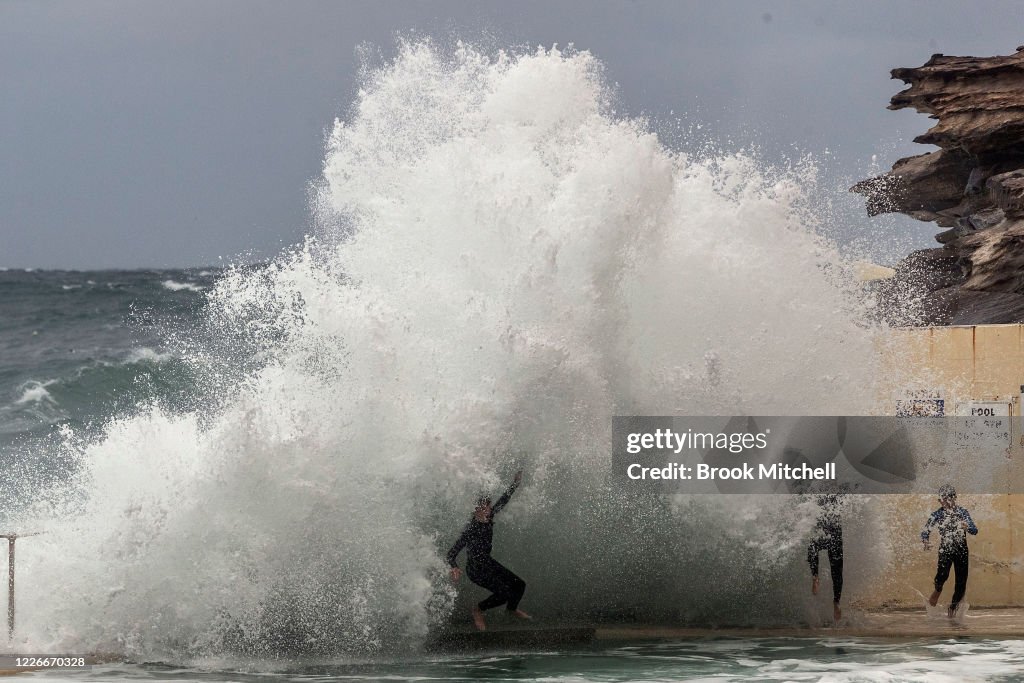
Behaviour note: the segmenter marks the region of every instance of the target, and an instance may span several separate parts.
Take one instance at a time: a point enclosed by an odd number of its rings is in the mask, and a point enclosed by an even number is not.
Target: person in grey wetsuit
[[[513,482],[500,498],[492,505],[489,497],[481,496],[477,501],[473,516],[447,554],[446,558],[451,568],[450,572],[453,582],[457,582],[462,575],[456,558],[464,547],[467,552],[466,574],[473,583],[489,590],[493,593],[473,607],[472,614],[475,626],[480,630],[487,629],[482,612],[504,604],[509,614],[522,619],[531,619],[529,615],[517,607],[525,591],[526,584],[522,579],[491,557],[494,517],[509,501],[522,479],[522,470],[515,474]]]
[[[947,484],[939,487],[939,500],[941,507],[930,515],[921,534],[921,538],[926,551],[930,549],[930,535],[932,528],[938,528],[940,536],[937,569],[934,581],[934,591],[928,600],[932,607],[936,605],[952,567],[955,571],[954,591],[948,609],[949,618],[954,617],[966,591],[969,569],[969,552],[967,544],[967,534],[978,535],[978,530],[968,511],[957,504],[957,495],[953,486]]]

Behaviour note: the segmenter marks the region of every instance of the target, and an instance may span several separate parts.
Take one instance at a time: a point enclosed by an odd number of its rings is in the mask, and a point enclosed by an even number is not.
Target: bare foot
[[[940,591],[934,591],[929,598],[928,602],[932,606],[936,606],[940,595]]]
[[[483,613],[476,605],[472,609],[472,616],[475,627],[480,631],[486,631],[486,624]]]
[[[838,603],[834,603],[834,622],[838,623],[842,617],[842,612],[841,608]]]
[[[818,575],[812,578],[812,594],[817,595],[819,591],[819,584],[820,584]]]
[[[512,615],[520,619],[525,620],[532,620],[532,616],[522,610],[518,609],[511,612]]]

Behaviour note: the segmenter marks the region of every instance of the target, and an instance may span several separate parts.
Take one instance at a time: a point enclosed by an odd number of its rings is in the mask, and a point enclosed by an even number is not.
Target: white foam
[[[55,384],[55,380],[50,380],[45,382],[31,381],[25,383],[21,385],[22,393],[19,398],[14,403],[21,406],[28,403],[40,403],[44,402],[51,403],[55,403],[55,401],[45,387]]]
[[[162,282],[162,286],[167,289],[173,291],[180,291],[184,290],[197,292],[199,291],[203,291],[204,288],[193,283],[181,283],[169,279]]]

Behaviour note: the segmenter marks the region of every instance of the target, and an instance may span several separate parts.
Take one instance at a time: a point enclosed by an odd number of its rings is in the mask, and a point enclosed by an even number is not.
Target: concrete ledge
[[[1024,637],[1024,608],[1001,608],[997,609],[972,609],[959,621],[951,621],[938,610],[933,614],[922,611],[857,612],[848,614],[838,627],[718,628],[687,628],[664,626],[619,626],[597,627],[594,640],[688,639],[714,637],[761,638],[809,638],[835,635],[886,638],[931,637]]]
[[[444,652],[481,650],[530,649],[550,647],[568,647],[588,643],[594,639],[596,629],[588,626],[556,627],[530,626],[496,628],[482,632],[471,629],[449,630],[439,634],[426,643],[425,649],[429,651]]]

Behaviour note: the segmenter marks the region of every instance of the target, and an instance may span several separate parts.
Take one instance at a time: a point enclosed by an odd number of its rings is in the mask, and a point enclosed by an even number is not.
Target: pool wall
[[[967,599],[973,606],[1024,606],[1024,495],[1015,492],[1024,491],[1024,450],[1022,446],[1021,387],[1024,382],[1024,324],[895,329],[884,343],[884,353],[895,387],[880,399],[882,413],[892,414],[908,401],[931,397],[942,402],[945,415],[968,415],[972,406],[988,406],[1008,412],[1011,427],[1005,464],[995,471],[993,493],[985,495],[965,493],[959,503],[970,510],[981,533],[969,538],[971,558]],[[935,495],[892,495],[882,502],[886,509],[883,537],[878,539],[889,566],[870,592],[849,597],[864,607],[908,607],[921,605],[920,593],[928,594],[935,571],[935,552],[922,551],[919,534],[929,512],[939,506]],[[943,593],[943,602],[952,590],[952,576]]]

